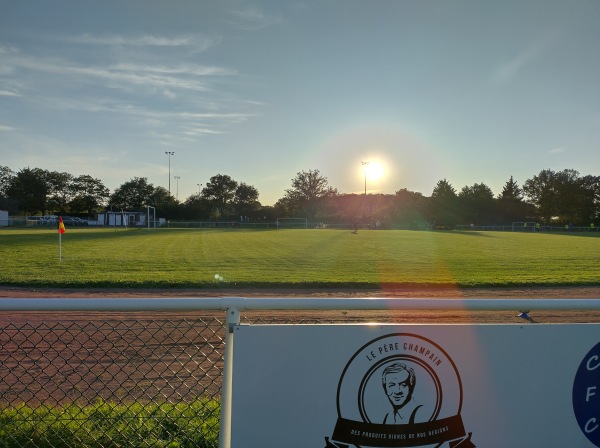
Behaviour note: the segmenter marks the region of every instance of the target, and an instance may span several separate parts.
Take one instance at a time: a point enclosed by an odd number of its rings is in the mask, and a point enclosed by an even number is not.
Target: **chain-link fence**
[[[217,446],[225,329],[223,312],[187,314],[183,317],[167,313],[140,314],[132,313],[117,315],[109,313],[65,314],[13,313],[0,314],[0,447],[127,446]]]
[[[214,447],[218,447],[220,405],[226,325],[224,311],[178,313],[168,312],[89,313],[67,312],[0,312],[0,447]],[[243,318],[244,324],[335,322],[331,318],[323,319],[288,315],[278,316],[257,313]],[[339,322],[347,318],[340,313]]]

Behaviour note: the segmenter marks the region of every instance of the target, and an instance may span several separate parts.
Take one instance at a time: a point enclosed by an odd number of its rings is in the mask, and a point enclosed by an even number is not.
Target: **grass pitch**
[[[285,230],[173,229],[68,229],[62,237],[62,261],[59,261],[58,235],[55,230],[0,230],[0,285],[10,286],[90,288],[97,287],[167,288],[270,287],[341,287],[364,288],[400,286],[453,285],[464,287],[489,286],[509,286],[600,285],[600,233],[578,233],[470,232],[360,231],[356,235],[349,231],[312,229]]]

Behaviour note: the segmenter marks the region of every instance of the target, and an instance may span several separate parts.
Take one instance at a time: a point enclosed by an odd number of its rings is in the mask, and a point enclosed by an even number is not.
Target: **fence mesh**
[[[171,312],[151,313],[54,313],[21,312],[17,313],[0,313],[0,447],[218,447],[218,442],[225,333],[225,312],[208,312],[186,313],[185,317]],[[323,318],[292,315],[274,316],[268,313],[243,316],[242,324],[294,323],[330,323],[344,320],[345,316]]]
[[[218,440],[225,329],[223,312],[212,314],[188,315],[184,318],[158,313],[150,317],[142,315],[110,315],[85,316],[27,313],[0,315],[0,446],[62,447],[71,446],[154,446],[218,446]]]
[[[44,313],[34,312],[0,313],[0,447],[218,447],[218,442],[225,333],[225,312],[188,312],[184,317],[172,312],[150,313]],[[324,317],[312,312],[308,315],[293,313],[274,314],[257,312],[242,316],[242,324],[305,323],[335,323],[347,320],[346,312],[329,313]]]

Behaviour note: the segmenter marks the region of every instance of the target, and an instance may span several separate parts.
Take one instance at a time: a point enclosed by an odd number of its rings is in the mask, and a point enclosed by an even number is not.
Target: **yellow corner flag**
[[[62,217],[59,217],[59,223],[58,228],[59,234],[64,234],[65,232],[65,227],[63,222]]]

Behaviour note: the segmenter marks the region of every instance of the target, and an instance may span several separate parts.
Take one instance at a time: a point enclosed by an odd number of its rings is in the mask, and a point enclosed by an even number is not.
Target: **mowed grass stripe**
[[[2,265],[0,284],[18,286],[70,287],[171,287],[182,288],[312,286],[343,287],[374,287],[394,284],[480,286],[549,285],[600,285],[600,233],[562,234],[510,232],[427,232],[405,231],[361,231],[357,234],[347,231],[311,229],[259,231],[255,230],[183,229],[68,229],[62,240],[62,263],[58,259],[58,233],[46,230],[4,230],[0,232],[0,253]]]

